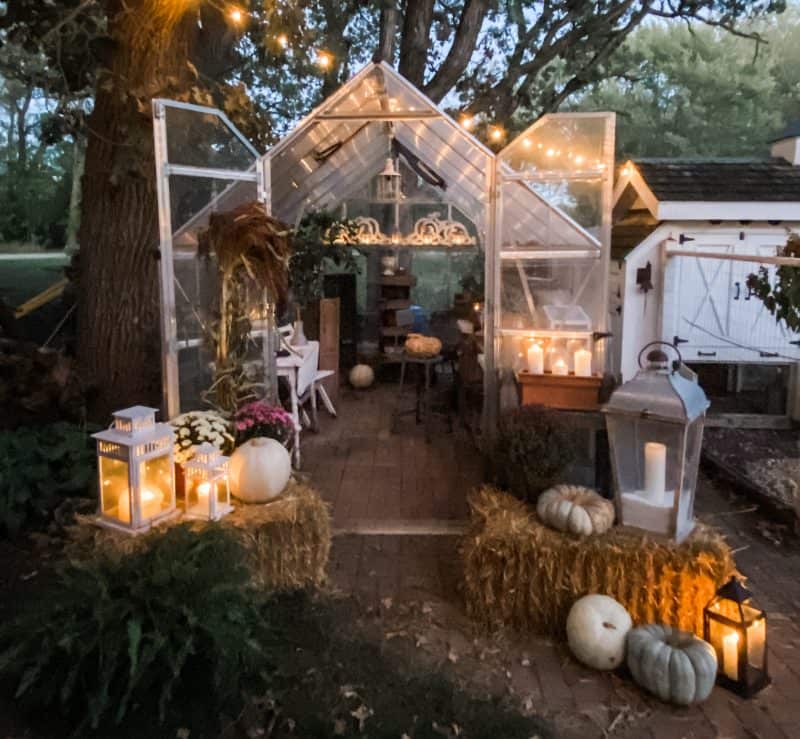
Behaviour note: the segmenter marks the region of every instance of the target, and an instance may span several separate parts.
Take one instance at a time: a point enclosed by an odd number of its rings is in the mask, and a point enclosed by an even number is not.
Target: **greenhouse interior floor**
[[[307,474],[324,499],[331,504],[334,530],[338,532],[385,534],[432,534],[456,532],[463,528],[467,515],[466,495],[482,480],[483,468],[470,436],[453,418],[452,429],[443,417],[432,414],[427,442],[424,423],[417,424],[413,414],[403,415],[394,426],[392,422],[398,391],[397,382],[380,382],[367,389],[357,391],[343,385],[336,400],[337,418],[332,418],[320,407],[318,433],[303,432],[301,473]],[[406,410],[414,406],[414,392],[410,390],[404,394],[402,408]]]

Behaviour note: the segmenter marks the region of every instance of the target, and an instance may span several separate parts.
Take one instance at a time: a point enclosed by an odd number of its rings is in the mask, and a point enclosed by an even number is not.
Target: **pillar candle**
[[[156,516],[161,512],[164,498],[163,493],[159,490],[148,488],[143,488],[140,493],[141,509],[141,520],[152,518]],[[129,493],[127,489],[120,494],[118,501],[118,516],[119,520],[127,524],[131,524],[130,502]]]
[[[588,377],[592,375],[592,354],[589,350],[581,348],[574,353],[574,371],[576,376]]]
[[[666,481],[666,445],[655,442],[647,442],[644,449],[645,459],[644,482],[645,496],[652,504],[659,505],[663,503]]]
[[[736,631],[732,631],[723,636],[723,671],[727,677],[734,681],[738,680],[738,644],[739,636]]]
[[[542,374],[544,371],[544,350],[540,344],[534,343],[528,348],[527,355],[528,371],[532,374]]]
[[[568,375],[568,366],[563,358],[559,358],[555,360],[552,366],[552,373],[555,375]]]

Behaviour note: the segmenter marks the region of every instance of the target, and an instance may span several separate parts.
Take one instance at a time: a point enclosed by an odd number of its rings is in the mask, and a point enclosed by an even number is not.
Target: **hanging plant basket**
[[[552,408],[570,410],[595,411],[600,409],[599,395],[603,377],[595,376],[558,375],[547,372],[543,374],[533,374],[523,369],[517,376],[521,391],[521,405],[541,405]]]

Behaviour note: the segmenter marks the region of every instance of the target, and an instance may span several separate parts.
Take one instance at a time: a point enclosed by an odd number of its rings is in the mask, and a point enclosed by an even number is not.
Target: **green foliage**
[[[497,431],[490,445],[489,458],[496,483],[507,488],[515,497],[533,503],[543,491],[558,481],[560,475],[575,458],[575,442],[572,429],[557,414],[542,407],[527,405],[504,414],[500,420]]]
[[[0,431],[0,534],[15,536],[23,525],[42,523],[66,496],[94,496],[96,481],[96,457],[93,443],[85,429],[66,423],[56,423],[46,426],[20,428],[14,431]]]
[[[778,322],[783,321],[792,332],[800,333],[800,268],[791,266],[781,265],[775,270],[773,280],[767,267],[761,266],[757,274],[750,274],[747,279],[747,285],[764,304],[768,311],[775,317]],[[779,256],[790,257],[800,260],[800,235],[791,235],[788,240],[786,246],[779,252]]]
[[[668,156],[673,157],[763,156],[768,154],[768,143],[792,119],[800,114],[800,9],[794,6],[784,13],[744,24],[741,30],[760,34],[768,42],[757,45],[751,40],[732,35],[721,29],[679,24],[648,24],[638,29],[614,57],[608,71],[608,78],[571,100],[570,107],[579,110],[612,110],[618,112],[617,149],[620,157]]]
[[[313,301],[322,297],[325,271],[326,265],[332,264],[341,271],[357,272],[356,253],[353,247],[342,243],[337,243],[337,239],[352,239],[358,230],[354,221],[337,219],[333,214],[325,211],[310,212],[301,220],[292,237],[292,251],[289,269],[289,286],[295,301],[301,306],[306,306]]]
[[[131,552],[101,550],[93,560],[71,562],[60,572],[57,586],[42,603],[2,629],[0,636],[0,673],[17,681],[16,697],[33,709],[60,708],[77,727],[76,735],[87,729],[157,716],[163,721],[169,709],[189,696],[202,696],[202,703],[220,709],[236,699],[263,662],[267,628],[257,595],[250,587],[243,548],[232,532],[214,524],[198,532],[183,524],[152,534]]]

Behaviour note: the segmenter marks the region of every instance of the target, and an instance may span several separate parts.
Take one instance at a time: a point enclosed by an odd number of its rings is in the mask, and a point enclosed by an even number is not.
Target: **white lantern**
[[[397,168],[393,157],[388,157],[383,170],[378,176],[377,183],[377,199],[386,202],[394,202],[399,200],[401,193],[401,174]]]
[[[153,524],[175,514],[175,498],[173,448],[174,432],[170,424],[155,422],[155,409],[142,406],[135,406],[111,414],[115,417],[109,429],[92,435],[97,441],[98,466],[100,489],[100,523],[130,533],[145,531]]]
[[[185,513],[188,517],[206,520],[218,520],[232,511],[228,480],[228,457],[222,455],[214,445],[206,442],[196,448],[194,457],[182,465],[185,475]]]
[[[606,419],[619,520],[623,524],[682,541],[694,528],[693,509],[705,416],[709,401],[697,383],[682,374],[683,365],[678,361],[670,368],[667,355],[657,348],[647,355],[647,366],[640,370],[634,378],[617,389],[603,409]]]

